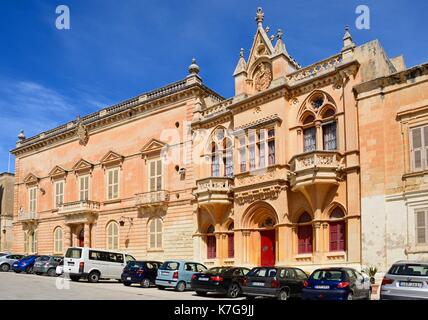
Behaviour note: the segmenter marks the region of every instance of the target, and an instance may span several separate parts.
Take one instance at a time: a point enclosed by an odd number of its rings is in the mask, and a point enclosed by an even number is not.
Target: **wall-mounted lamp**
[[[129,217],[122,216],[119,221],[119,225],[123,227],[125,224],[125,220],[128,220],[131,226],[133,225],[133,218]]]
[[[45,195],[46,192],[44,188],[39,188],[39,189],[43,196],[44,195]]]

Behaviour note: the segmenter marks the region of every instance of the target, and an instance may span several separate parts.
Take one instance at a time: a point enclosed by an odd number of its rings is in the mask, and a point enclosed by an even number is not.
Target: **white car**
[[[78,281],[83,278],[92,283],[96,283],[101,279],[112,279],[121,280],[121,274],[128,261],[135,261],[134,257],[128,254],[116,251],[81,247],[72,247],[67,250],[64,259],[63,270],[64,274],[68,275],[72,281]]]
[[[59,276],[63,274],[63,268],[64,260],[62,260],[56,268],[56,274]]]

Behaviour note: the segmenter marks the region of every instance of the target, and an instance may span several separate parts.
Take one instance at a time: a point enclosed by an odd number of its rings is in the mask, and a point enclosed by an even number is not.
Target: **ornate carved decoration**
[[[100,161],[101,164],[105,167],[116,165],[122,165],[124,158],[125,157],[113,151],[109,151],[106,155],[104,155],[102,159]]]
[[[25,177],[23,182],[27,185],[34,185],[38,184],[38,183],[40,179],[41,178],[39,178],[35,175],[32,173],[30,173]]]
[[[57,165],[50,171],[49,176],[52,179],[59,178],[63,178],[67,175],[68,171],[60,166]]]
[[[254,81],[254,86],[256,90],[256,91],[260,91],[264,90],[268,88],[272,80],[272,74],[271,69],[269,64],[265,63],[260,63],[255,70],[253,79]]]
[[[272,186],[260,189],[243,192],[238,192],[240,193],[235,192],[235,200],[239,205],[243,205],[247,203],[252,203],[259,200],[273,200],[277,199],[280,193],[281,192],[286,190],[286,186],[274,185],[276,186]]]
[[[72,170],[76,173],[80,173],[93,171],[92,170],[94,165],[91,163],[83,159],[81,159],[73,166]]]
[[[86,127],[86,125],[85,127],[80,119],[79,118],[77,125],[77,129],[76,133],[79,139],[79,144],[83,146],[86,146],[89,140],[89,133]]]

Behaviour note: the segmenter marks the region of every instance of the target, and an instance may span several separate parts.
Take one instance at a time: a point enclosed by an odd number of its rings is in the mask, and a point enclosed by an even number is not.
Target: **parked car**
[[[364,277],[361,273],[354,269],[350,268],[324,268],[315,270],[304,284],[303,295],[303,299],[312,300],[343,300],[366,299],[370,299],[371,293],[371,285],[369,277]]]
[[[60,262],[61,261],[63,260],[63,257],[55,256],[41,256],[36,259],[36,260],[33,267],[33,272],[38,275],[46,274],[49,276],[56,276],[56,268]]]
[[[71,281],[78,281],[83,278],[92,283],[96,283],[101,279],[115,279],[120,281],[123,269],[128,261],[135,261],[134,257],[128,254],[122,252],[82,247],[72,247],[67,250],[64,259],[64,273],[70,276]]]
[[[242,288],[242,292],[249,300],[259,296],[264,297],[276,298],[280,300],[286,300],[291,297],[300,298],[304,283],[307,279],[307,275],[301,269],[289,267],[256,267],[249,272],[244,279],[244,283]]]
[[[158,269],[162,264],[162,262],[154,261],[129,261],[125,267],[121,276],[122,282],[125,286],[129,286],[134,283],[138,283],[143,287],[147,288],[155,284]]]
[[[175,260],[173,261],[166,261],[159,267],[158,272],[155,283],[158,289],[162,290],[167,287],[171,287],[177,289],[175,290],[181,292],[191,287],[191,282],[193,274],[200,272],[206,271],[207,267],[202,264],[196,262],[181,260]]]
[[[380,290],[380,300],[395,299],[400,299],[398,300],[409,299],[415,300],[422,299],[428,299],[428,261],[399,261],[394,263],[387,273],[385,275],[382,282]]]
[[[247,268],[235,267],[215,267],[203,272],[192,275],[191,288],[196,291],[197,295],[205,296],[207,293],[212,292],[224,294],[229,298],[237,298],[241,294],[244,276],[251,270]]]
[[[35,261],[39,256],[37,255],[28,255],[17,261],[12,264],[12,269],[17,273],[25,272],[29,274],[33,273],[33,268]]]
[[[8,272],[12,267],[13,264],[24,257],[23,255],[6,254],[1,256],[0,257],[0,270],[4,272]]]
[[[64,260],[63,258],[59,263],[56,268],[56,272],[55,270],[57,276],[59,276],[63,274],[63,270]]]
[[[9,254],[5,252],[0,252],[0,257],[7,255]]]

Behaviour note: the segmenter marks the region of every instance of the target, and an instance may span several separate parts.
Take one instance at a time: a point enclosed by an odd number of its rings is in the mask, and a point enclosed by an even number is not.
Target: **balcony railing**
[[[230,204],[232,200],[233,187],[233,183],[234,179],[226,177],[209,177],[196,181],[197,186],[194,192],[194,194],[200,204],[208,203],[211,204],[217,203],[220,204]]]
[[[147,192],[144,193],[136,194],[136,206],[139,207],[148,207],[159,206],[163,205],[169,201],[169,194],[168,192],[164,190]]]
[[[79,201],[64,203],[58,206],[58,213],[61,214],[67,215],[72,214],[87,213],[94,212],[98,211],[100,208],[100,203],[95,201],[87,200],[82,200],[84,201]]]
[[[322,183],[330,183],[328,182],[336,183],[340,179],[341,173],[341,160],[342,156],[338,152],[332,151],[314,151],[298,155],[292,158],[290,165],[291,178],[290,181],[293,188],[303,184]]]
[[[35,212],[20,212],[18,215],[18,221],[23,222],[27,222],[34,221],[38,220],[38,214]]]

